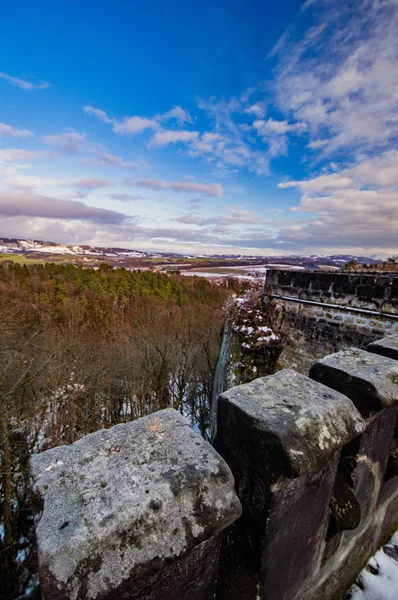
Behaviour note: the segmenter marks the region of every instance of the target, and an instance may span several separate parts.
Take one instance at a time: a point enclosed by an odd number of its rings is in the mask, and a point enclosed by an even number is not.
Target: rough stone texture
[[[398,474],[389,468],[398,436],[397,418],[398,406],[395,401],[398,396],[398,363],[389,359],[354,349],[324,358],[315,374],[332,373],[328,379],[339,393],[336,397],[332,389],[312,385],[306,377],[287,371],[226,391],[219,398],[217,448],[229,463],[236,479],[238,494],[243,504],[243,517],[230,528],[227,542],[221,552],[222,560],[230,559],[230,572],[221,572],[219,597],[223,600],[288,600],[340,600],[369,558],[383,542],[389,539],[398,526]],[[367,415],[365,422],[352,403],[341,391],[346,391]],[[237,555],[236,568],[230,558],[231,551]],[[255,583],[240,589],[241,580]],[[379,409],[374,412],[368,411],[375,403]],[[245,547],[245,558],[239,551]]]
[[[332,495],[338,463],[338,451],[330,458],[327,466],[319,470],[309,472],[304,476],[291,480],[282,479],[273,486],[267,526],[264,550],[262,557],[262,597],[268,600],[277,600],[284,598],[291,600],[303,600],[303,589],[306,589],[308,580],[312,581],[313,575],[317,572],[323,549],[329,518],[328,506]]]
[[[367,350],[374,353],[388,357],[393,359],[398,360],[398,334],[393,334],[381,339],[376,341],[368,345]]]
[[[266,279],[266,289],[275,294],[301,299],[350,307],[385,312],[391,314],[398,315],[398,273],[382,274],[358,273],[307,272],[291,271],[282,271],[276,270],[267,272]]]
[[[257,379],[252,382],[232,388],[220,396],[220,401],[229,403],[244,414],[244,418],[251,421],[251,427],[264,436],[273,452],[273,459],[277,458],[281,467],[280,473],[288,477],[302,475],[312,468],[325,463],[329,455],[363,431],[365,424],[362,418],[349,399],[341,394],[294,371],[286,369],[268,377]]]
[[[188,598],[190,589],[198,599],[212,598],[214,590],[219,540],[217,534],[240,515],[241,508],[233,488],[233,477],[226,463],[206,441],[193,431],[179,412],[169,409],[135,421],[91,434],[69,446],[62,446],[32,457],[31,470],[33,493],[40,510],[36,517],[36,531],[42,591],[46,600],[107,599],[135,599]]]
[[[361,507],[361,520],[358,527],[350,531],[345,531],[326,542],[324,549],[324,557],[321,564],[315,568],[312,576],[307,582],[304,593],[298,598],[305,600],[318,600],[324,598],[331,600],[340,600],[374,552],[391,537],[398,527],[398,477],[384,482],[385,455],[390,442],[397,413],[397,407],[390,407],[377,414],[369,423],[366,430],[360,437],[356,455],[357,465],[353,474],[353,492]]]
[[[238,494],[243,506],[243,518],[236,523],[230,534],[233,538],[222,552],[222,561],[230,559],[227,553],[238,551],[247,537],[252,554],[246,561],[245,572],[230,572],[220,584],[223,599],[256,598],[259,592],[266,599],[298,598],[309,575],[321,559],[329,516],[328,507],[333,491],[341,447],[364,431],[365,423],[352,403],[346,397],[312,381],[308,378],[289,370],[225,391],[219,398],[217,448],[230,465],[235,477]],[[255,580],[254,572],[259,582],[257,590],[243,593],[239,588],[242,578]],[[286,581],[287,571],[290,575]]]
[[[320,340],[333,343],[338,350],[354,345],[364,348],[378,337],[393,332],[398,332],[398,320],[392,321],[386,317],[356,313],[336,307],[311,305],[273,297],[272,301],[278,305],[278,309],[283,313],[284,322],[304,332],[307,340]]]
[[[365,347],[379,337],[393,333],[398,333],[398,274],[383,275],[348,273],[297,272],[291,271],[268,271],[264,291],[266,301],[272,301],[285,324],[302,331],[311,347],[314,341],[322,340],[335,346],[334,351],[341,350],[350,346]],[[378,314],[356,312],[352,309],[363,309],[377,312]],[[322,304],[311,304],[313,302]]]
[[[327,356],[318,362],[310,369],[310,377],[348,396],[354,403],[363,416],[367,416],[384,408],[398,403],[398,363],[391,359],[354,348]]]

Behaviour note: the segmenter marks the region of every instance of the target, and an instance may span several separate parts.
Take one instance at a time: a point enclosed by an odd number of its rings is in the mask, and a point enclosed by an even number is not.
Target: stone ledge
[[[114,590],[125,589],[126,581],[142,581],[183,557],[202,542],[209,539],[235,520],[242,511],[234,489],[233,477],[227,464],[201,436],[193,432],[183,417],[176,411],[168,409],[130,423],[120,425],[88,435],[69,446],[62,446],[31,457],[31,474],[33,495],[41,506],[35,521],[41,583],[45,598],[64,599],[118,597]]]
[[[345,396],[294,371],[287,369],[277,373],[231,389],[219,396],[219,405],[223,418],[227,418],[225,411],[230,410],[229,406],[238,410],[239,417],[252,432],[264,439],[264,445],[258,447],[259,461],[264,453],[264,460],[280,465],[281,472],[275,475],[299,476],[326,462],[329,456],[363,431],[365,423],[351,401]]]
[[[398,360],[398,334],[393,334],[371,343],[367,347],[367,351],[374,353],[396,360]]]
[[[367,416],[380,410],[398,403],[398,363],[389,358],[355,348],[350,349],[327,356],[316,363],[310,370],[310,377],[348,396],[354,403],[363,416]]]

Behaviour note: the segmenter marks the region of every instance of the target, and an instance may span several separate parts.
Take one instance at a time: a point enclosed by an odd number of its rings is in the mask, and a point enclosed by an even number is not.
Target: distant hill
[[[233,255],[229,254],[205,255],[186,255],[166,252],[152,253],[117,247],[101,247],[83,244],[75,245],[58,244],[53,242],[17,239],[0,238],[0,253],[22,255],[26,257],[42,256],[44,260],[50,257],[75,257],[84,261],[89,259],[97,261],[108,260],[113,263],[116,259],[117,264],[130,263],[134,261],[147,261],[151,260],[154,265],[159,258],[159,264],[169,263],[173,264],[173,259],[183,259],[179,268],[188,268],[193,265],[187,262],[191,260],[197,266],[199,262],[204,265],[217,263],[235,265],[244,264],[260,264],[274,266],[294,266],[312,270],[323,269],[340,269],[348,262],[354,259],[361,263],[372,264],[377,264],[377,261],[369,257],[346,255],[339,255],[324,256],[320,255],[302,256],[297,255],[277,256]]]
[[[86,255],[98,257],[101,256],[118,257],[139,258],[149,256],[147,253],[134,250],[117,248],[104,248],[88,245],[67,245],[50,242],[16,239],[0,238],[0,252],[7,253],[28,253],[32,252],[37,253],[82,256]]]

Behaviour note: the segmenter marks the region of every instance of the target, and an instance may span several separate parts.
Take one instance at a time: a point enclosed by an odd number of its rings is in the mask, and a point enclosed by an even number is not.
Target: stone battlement
[[[371,555],[398,528],[398,334],[370,344],[367,351],[353,348],[327,356],[313,366],[308,378],[289,369],[228,390],[218,397],[218,430],[214,448],[192,430],[176,411],[169,410],[89,435],[70,446],[59,447],[31,458],[32,487],[36,501],[36,529],[42,591],[45,600],[87,599],[182,600],[209,600],[215,596],[222,600],[320,600],[337,600],[343,595]],[[220,564],[219,548],[222,537]]]
[[[391,336],[385,340],[370,345],[369,351],[352,349],[327,356],[312,367],[309,378],[288,369],[232,389],[219,396],[217,449],[230,465],[235,478],[237,492],[243,507],[243,516],[237,523],[228,545],[223,548],[226,554],[238,552],[246,535],[250,541],[245,548],[251,548],[260,597],[269,600],[287,599],[292,600],[339,600],[375,550],[392,535],[398,526],[398,426],[398,362],[382,355],[384,348],[398,353],[398,336]],[[243,588],[240,595],[222,594],[222,598],[255,598],[253,590],[249,595]]]
[[[265,302],[273,302],[279,312],[293,326],[306,333],[307,338],[321,338],[334,341],[341,344],[351,344],[363,347],[377,337],[398,331],[398,274],[373,274],[285,271],[267,271],[264,293]]]

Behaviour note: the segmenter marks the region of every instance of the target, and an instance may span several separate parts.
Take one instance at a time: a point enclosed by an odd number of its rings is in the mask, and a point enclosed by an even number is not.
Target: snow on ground
[[[357,578],[357,582],[353,585],[350,591],[351,600],[398,600],[398,531],[390,541],[390,542],[377,552],[369,561],[367,567],[365,567]]]
[[[213,273],[198,271],[192,271],[182,270],[180,274],[184,276],[193,276],[204,277],[208,279],[213,279],[228,278],[232,277],[238,279],[255,279],[249,273],[246,275],[241,275],[219,272],[221,273]]]

